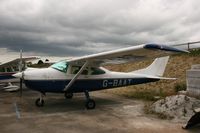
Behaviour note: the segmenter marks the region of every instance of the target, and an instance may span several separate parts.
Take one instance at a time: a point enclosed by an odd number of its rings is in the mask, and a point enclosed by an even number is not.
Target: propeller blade
[[[23,72],[22,68],[23,70],[23,65],[22,54],[22,50],[20,50],[20,58],[19,67],[19,71],[22,72],[22,77],[20,79],[20,97],[22,97],[22,90],[23,78],[24,75]]]
[[[20,57],[19,68],[19,72],[22,72],[23,63],[22,58],[22,50],[20,50]]]

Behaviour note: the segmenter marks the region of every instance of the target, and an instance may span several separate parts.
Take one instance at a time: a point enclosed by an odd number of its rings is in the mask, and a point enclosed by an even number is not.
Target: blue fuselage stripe
[[[11,75],[0,75],[0,80],[5,80],[14,78],[16,78]]]
[[[124,79],[101,79],[83,80],[78,80],[74,82],[72,86],[68,89],[68,92],[76,93],[77,92],[83,92],[86,90],[91,91],[107,89],[112,88],[121,87],[125,86],[141,84],[145,83],[158,81],[159,79],[141,78],[128,78]],[[24,82],[27,87],[34,90],[42,92],[53,92],[62,93],[63,91],[63,90],[70,81],[71,80],[25,80]]]

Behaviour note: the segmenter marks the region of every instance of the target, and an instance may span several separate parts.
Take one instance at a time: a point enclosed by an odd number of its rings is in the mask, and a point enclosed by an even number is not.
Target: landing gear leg
[[[39,98],[37,100],[36,98],[35,105],[38,107],[43,107],[44,106],[44,102],[43,98],[45,95],[45,93],[41,93]]]
[[[94,100],[90,98],[89,93],[86,89],[85,93],[86,99],[85,107],[88,109],[94,109],[96,105]]]

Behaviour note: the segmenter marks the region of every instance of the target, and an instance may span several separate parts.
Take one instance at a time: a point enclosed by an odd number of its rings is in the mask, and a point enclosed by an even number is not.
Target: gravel
[[[200,100],[199,100],[195,98],[189,97],[185,95],[173,95],[175,96],[171,96],[167,97],[164,99],[157,101],[156,102],[152,104],[151,109],[153,112],[161,114],[168,117],[168,118],[172,118],[176,121],[186,121],[190,119],[195,113],[195,110],[199,108],[200,108]]]

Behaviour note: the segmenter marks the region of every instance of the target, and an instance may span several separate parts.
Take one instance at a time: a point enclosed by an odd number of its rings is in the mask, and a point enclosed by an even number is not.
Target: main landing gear
[[[94,100],[90,98],[89,93],[86,89],[85,93],[86,99],[85,107],[88,109],[94,109],[96,105]]]
[[[44,106],[44,102],[43,98],[45,95],[45,93],[41,93],[39,98],[37,100],[36,98],[35,105],[38,107],[43,107]]]

